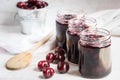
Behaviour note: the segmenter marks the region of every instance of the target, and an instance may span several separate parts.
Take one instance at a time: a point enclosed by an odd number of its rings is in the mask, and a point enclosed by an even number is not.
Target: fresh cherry
[[[47,4],[49,3],[42,1],[38,1],[37,0],[36,5],[39,10],[39,8],[43,8],[49,5]]]
[[[53,53],[48,53],[46,57],[46,60],[51,63],[53,62],[55,58],[55,54]]]
[[[59,62],[57,65],[57,69],[59,73],[64,73],[68,72],[69,68],[69,64],[66,62]]]
[[[30,9],[37,9],[37,7],[35,6],[31,6]]]
[[[38,1],[39,0],[28,0],[29,3],[34,3]]]
[[[62,48],[61,47],[57,47],[55,50],[55,54],[61,53],[59,54],[64,55],[65,55],[66,51]]]
[[[24,2],[28,4],[27,7],[29,7],[29,8],[33,6],[33,4],[28,1]]]
[[[38,65],[38,69],[41,71],[42,71],[48,67],[50,67],[50,65],[48,61],[44,60],[40,61],[39,61]]]
[[[61,61],[62,62],[66,61],[65,60],[65,56],[60,54],[60,53],[56,54],[55,53],[55,58],[54,63],[57,63]]]
[[[56,47],[55,50],[55,58],[54,63],[59,63],[57,62],[62,61],[62,63],[65,59],[65,55],[66,51],[62,48],[60,47]]]
[[[23,8],[27,6],[29,4],[25,2],[18,2],[17,5],[18,8]]]
[[[56,47],[55,49],[55,53],[57,51],[59,51],[64,48],[60,47]]]
[[[38,9],[44,7],[44,6],[41,1],[37,1],[36,4],[36,5]]]
[[[49,78],[53,76],[54,74],[54,69],[49,67],[49,68],[44,69],[43,71],[43,75],[45,78]]]
[[[48,3],[44,1],[42,1],[42,4],[46,6],[48,6]]]

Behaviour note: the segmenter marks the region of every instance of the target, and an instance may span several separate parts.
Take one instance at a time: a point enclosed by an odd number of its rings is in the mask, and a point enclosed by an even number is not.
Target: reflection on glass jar
[[[111,37],[109,31],[108,31],[104,29],[98,28],[94,28],[96,29],[87,29],[81,32],[79,43],[78,43],[80,55],[79,54],[80,59],[79,60],[79,70],[80,72],[83,77],[92,78],[99,78],[103,77],[107,75],[111,72],[111,62],[110,51],[111,41]]]
[[[59,46],[65,49],[66,51],[66,31],[68,27],[68,21],[71,19],[75,18],[79,16],[80,18],[80,14],[82,18],[83,16],[84,15],[82,10],[78,11],[72,10],[59,10],[57,14],[56,25],[56,36],[57,46]]]
[[[95,27],[96,23],[96,20],[92,18],[86,18],[88,17],[84,18],[86,17],[82,18],[75,18],[70,20],[69,23],[68,28],[66,32],[66,36],[67,42],[66,40],[67,50],[67,55],[68,61],[72,62],[73,63],[78,64],[79,55],[78,46],[78,42],[80,38],[79,36],[82,30],[83,31],[85,29],[93,27]]]

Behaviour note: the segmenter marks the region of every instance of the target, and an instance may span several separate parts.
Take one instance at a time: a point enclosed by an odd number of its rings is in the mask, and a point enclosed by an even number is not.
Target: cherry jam
[[[69,20],[73,18],[71,14],[71,18],[70,15],[68,15],[64,15],[65,18],[63,19],[67,19],[64,23],[57,21],[56,22],[56,36],[57,46],[59,46],[66,50],[66,37],[65,33],[68,27],[68,21]],[[69,19],[66,17],[68,16],[69,18]]]
[[[57,15],[56,24],[56,38],[57,46],[61,47],[66,50],[67,49],[66,46],[66,31],[68,28],[68,24],[69,20],[77,17],[79,12],[81,15],[82,17],[83,15],[83,14],[82,10],[81,12],[74,11],[66,10],[64,11],[59,11]],[[82,13],[82,14],[81,14],[81,13]]]
[[[78,42],[80,38],[78,35],[74,34],[75,35],[71,34],[71,33],[68,29],[66,33],[67,39],[67,57],[68,61],[72,62],[73,63],[78,64],[79,55],[78,46]]]
[[[67,44],[66,43],[67,47],[67,55],[68,61],[72,62],[73,63],[78,64],[79,57],[78,42],[80,38],[79,36],[82,30],[83,31],[85,29],[92,27],[85,23],[89,21],[85,21],[88,19],[82,18],[73,18],[75,19],[71,19],[69,22],[68,28],[66,32]],[[92,24],[92,22],[91,20],[92,25],[94,22]]]
[[[101,78],[107,75],[111,72],[111,62],[110,51],[111,41],[110,36],[111,38],[109,31],[108,31],[104,29],[99,28],[97,29],[90,29],[92,30],[88,29],[83,31],[80,36],[81,37],[78,43],[79,45],[79,70],[81,74],[83,77],[92,78]]]

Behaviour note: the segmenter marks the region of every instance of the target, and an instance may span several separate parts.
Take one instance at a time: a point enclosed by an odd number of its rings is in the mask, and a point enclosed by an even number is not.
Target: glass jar
[[[99,78],[103,77],[107,75],[111,72],[111,62],[110,51],[111,41],[111,37],[109,31],[108,31],[105,29],[100,28],[97,28],[93,29],[87,29],[81,32],[80,37],[80,39],[78,43],[79,49],[79,53],[80,51],[79,55],[80,59],[79,57],[79,70],[81,74],[83,77],[92,78]]]
[[[78,42],[80,38],[79,36],[82,30],[83,32],[83,30],[91,27],[95,27],[96,23],[96,20],[95,19],[86,17],[87,18],[83,17],[85,18],[75,18],[70,20],[69,23],[68,28],[66,32],[66,38],[67,42],[66,40],[67,50],[67,55],[68,61],[72,62],[73,63],[78,64],[79,57]]]
[[[68,21],[71,19],[78,17],[83,17],[84,16],[84,12],[82,10],[78,11],[72,10],[59,10],[57,14],[56,23],[56,38],[57,46],[64,48],[66,51],[66,31],[68,27]]]

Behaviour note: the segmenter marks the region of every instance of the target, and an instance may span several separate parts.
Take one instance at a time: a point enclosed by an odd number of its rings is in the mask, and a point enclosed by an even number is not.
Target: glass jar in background
[[[57,46],[64,48],[66,51],[66,31],[68,27],[68,21],[71,19],[78,17],[83,17],[84,16],[84,12],[81,10],[77,11],[73,10],[59,10],[57,14],[56,23],[56,38]]]
[[[84,29],[91,28],[92,28],[96,26],[96,20],[93,18],[88,17],[85,17],[81,18],[75,18],[70,20],[68,26],[68,28],[66,32],[66,39],[67,51],[67,55],[68,61],[72,62],[73,63],[78,64],[79,57],[78,42],[80,38],[79,36],[82,30],[83,32]]]
[[[110,52],[111,40],[111,36],[109,32],[110,31],[108,31],[104,29],[98,28],[94,28],[96,29],[87,29],[81,32],[80,37],[80,39],[78,43],[80,53],[79,58],[80,56],[79,61],[79,70],[81,74],[83,77],[92,78],[99,78],[103,77],[107,75],[111,72],[111,59],[110,54],[111,56]]]

